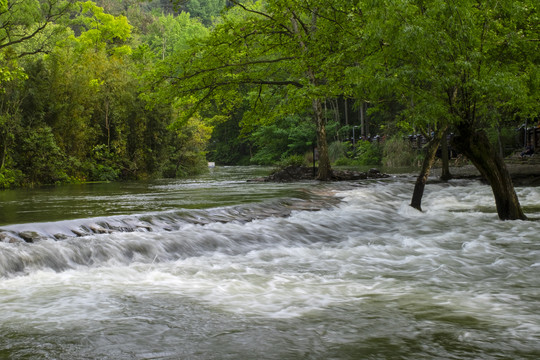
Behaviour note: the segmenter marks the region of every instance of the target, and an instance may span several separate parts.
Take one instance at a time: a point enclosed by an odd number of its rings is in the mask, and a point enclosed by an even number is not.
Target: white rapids
[[[74,236],[59,240],[47,236],[31,244],[21,241],[0,243],[0,350],[1,358],[110,359],[378,359],[464,359],[537,359],[540,354],[540,221],[498,221],[490,188],[478,182],[460,180],[427,185],[422,214],[408,206],[413,184],[406,177],[341,185],[305,183],[328,196],[326,204],[310,210],[306,204],[285,211],[273,200],[234,206],[197,210],[204,221],[188,221],[176,214],[177,226],[172,220],[149,231],[115,231]],[[536,209],[529,217],[540,217],[540,188],[529,187],[516,189],[524,209]],[[67,233],[65,222],[32,225],[35,232],[55,227]],[[151,216],[158,218],[164,214],[158,211]]]

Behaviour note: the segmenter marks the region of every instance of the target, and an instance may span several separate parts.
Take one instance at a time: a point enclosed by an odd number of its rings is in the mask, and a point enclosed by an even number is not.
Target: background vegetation
[[[352,166],[363,165],[405,166],[419,163],[422,151],[409,140],[408,135],[423,133],[427,139],[436,128],[451,127],[463,120],[465,93],[477,103],[478,126],[487,130],[491,140],[506,156],[523,143],[517,128],[525,122],[537,123],[539,106],[539,11],[535,1],[458,1],[451,5],[443,1],[388,1],[380,2],[270,0],[257,2],[216,0],[167,1],[105,0],[81,2],[70,0],[0,0],[0,188],[57,183],[188,176],[205,170],[207,160],[224,165],[311,163],[314,151],[327,155],[331,164]]]

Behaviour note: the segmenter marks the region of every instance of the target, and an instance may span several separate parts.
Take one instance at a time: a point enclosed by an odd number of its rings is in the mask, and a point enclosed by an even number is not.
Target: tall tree
[[[340,22],[329,16],[323,6],[317,2],[273,0],[255,4],[232,1],[237,6],[232,7],[208,37],[175,60],[172,68],[163,74],[169,81],[171,88],[167,90],[170,96],[176,96],[184,100],[186,108],[198,109],[209,101],[217,102],[225,113],[240,105],[242,97],[238,91],[248,91],[251,102],[251,111],[246,112],[243,122],[259,121],[302,112],[309,108],[317,128],[317,141],[319,153],[319,163],[318,178],[324,180],[331,179],[331,169],[328,153],[326,129],[326,118],[323,112],[323,104],[326,98],[332,98],[340,94],[339,85],[334,82],[338,77],[336,66],[328,62],[328,58],[337,50],[337,46],[331,46],[332,42],[330,29],[335,32]],[[345,11],[330,14],[336,16],[347,18]]]
[[[4,0],[0,0],[0,52],[8,48],[17,46],[18,56],[20,57],[47,51],[54,43],[56,34],[63,31],[63,27],[57,27],[53,25],[69,14],[74,5],[75,0],[16,0],[12,1]],[[21,48],[20,45],[27,45]]]
[[[423,117],[412,119],[437,123],[444,119],[458,131],[453,144],[469,158],[491,185],[495,199],[498,214],[501,219],[525,219],[512,184],[512,180],[501,157],[488,140],[484,130],[497,120],[493,115],[493,110],[509,106],[522,112],[530,96],[527,82],[530,77],[531,68],[537,68],[538,49],[538,9],[534,1],[483,1],[461,0],[450,2],[439,0],[425,1],[389,1],[365,8],[371,17],[370,30],[374,40],[383,49],[371,59],[380,64],[378,71],[406,91],[403,98],[415,106],[424,108]]]
[[[23,89],[24,81],[27,76],[18,65],[15,59],[5,59],[6,53],[0,53],[0,61],[3,60],[5,65],[3,69],[0,73],[3,75],[3,83],[0,89],[0,173],[3,170],[10,159],[10,149],[15,139],[15,135],[18,129],[21,125],[21,115],[20,106],[24,98],[24,93]]]

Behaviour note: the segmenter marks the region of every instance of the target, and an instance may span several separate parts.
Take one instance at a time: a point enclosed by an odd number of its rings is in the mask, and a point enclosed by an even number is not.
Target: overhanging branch
[[[181,81],[190,79],[200,75],[212,72],[229,68],[238,68],[253,65],[265,64],[269,64],[281,62],[295,59],[295,57],[284,57],[282,58],[273,59],[267,60],[257,60],[251,61],[235,64],[227,64],[211,68],[203,69],[187,75],[179,77],[166,77],[177,81]]]

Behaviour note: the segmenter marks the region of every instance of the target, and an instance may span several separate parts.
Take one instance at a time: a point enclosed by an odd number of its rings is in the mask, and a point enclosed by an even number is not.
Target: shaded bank
[[[316,180],[317,170],[310,167],[302,167],[290,166],[285,168],[275,171],[269,175],[248,180],[251,182],[288,182]],[[518,163],[507,163],[506,165],[514,183],[517,186],[540,186],[540,164]],[[374,168],[367,171],[341,170],[332,169],[332,181],[350,181],[368,179],[386,178],[391,176]],[[485,181],[478,170],[472,165],[457,166],[450,167],[450,172],[453,179],[467,179]],[[438,167],[433,167],[430,172],[431,175],[427,182],[438,182],[442,172],[442,168]],[[407,174],[417,176],[417,170],[410,169],[400,173],[402,175]]]
[[[267,176],[254,179],[249,181],[272,182],[290,182],[299,181],[316,180],[318,172],[317,168],[293,166],[289,166],[278,170]],[[373,168],[368,171],[364,172],[349,170],[331,170],[330,179],[332,181],[348,181],[368,179],[385,178],[390,176],[382,173],[377,169]]]
[[[515,186],[540,186],[540,165],[536,164],[530,164],[526,163],[522,164],[510,163],[505,163]],[[449,169],[454,179],[477,179],[483,181],[485,181],[478,170],[472,165],[464,165],[466,166],[452,167]],[[442,170],[441,168],[432,168],[432,175],[435,177],[440,177]]]

